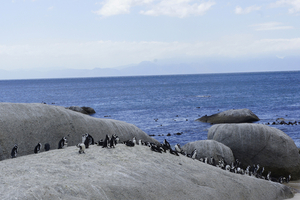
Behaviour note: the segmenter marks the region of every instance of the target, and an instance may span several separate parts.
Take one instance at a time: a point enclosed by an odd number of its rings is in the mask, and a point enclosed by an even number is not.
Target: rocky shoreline
[[[177,156],[167,153],[159,153],[151,151],[149,147],[138,145],[134,147],[128,147],[123,144],[119,144],[114,148],[102,148],[93,144],[86,150],[85,154],[78,154],[78,149],[74,146],[20,157],[1,161],[0,165],[2,177],[0,181],[0,199],[64,199],[205,199],[231,199],[235,200],[244,199],[254,200],[261,199],[284,199],[293,197],[293,193],[291,189],[284,185],[250,177],[242,176],[222,170],[184,156]]]
[[[0,194],[1,199],[6,199],[11,196],[17,199],[52,199],[67,198],[90,199],[184,199],[225,199],[283,199],[293,197],[293,190],[281,184],[256,178],[251,176],[242,176],[199,161],[200,159],[213,157],[217,163],[222,159],[229,163],[233,163],[237,158],[247,165],[247,152],[255,151],[257,147],[259,153],[255,153],[256,159],[265,154],[279,157],[288,165],[276,167],[285,170],[283,174],[293,173],[294,178],[299,179],[299,152],[295,153],[293,143],[286,134],[269,129],[264,125],[246,123],[242,124],[220,124],[212,126],[208,134],[208,141],[197,141],[193,144],[187,144],[183,148],[185,154],[191,154],[191,150],[198,150],[198,156],[191,158],[182,155],[176,156],[169,153],[159,153],[151,151],[152,147],[161,148],[159,143],[134,125],[111,119],[98,119],[58,106],[42,104],[22,104],[0,103],[0,160],[0,164],[4,177]],[[116,148],[103,148],[92,144],[84,154],[78,154],[78,148],[74,146],[81,142],[81,135],[88,133],[98,140],[114,134],[118,136],[121,142],[135,139],[149,142],[151,148],[140,145],[136,145],[132,148],[122,144],[117,145]],[[50,151],[34,154],[33,150],[37,143],[48,144],[52,147]],[[9,159],[11,149],[16,142],[20,148],[16,159]],[[63,137],[67,137],[69,147],[63,149],[57,149],[58,142]],[[232,138],[238,149],[226,140],[217,138],[220,130],[225,139]],[[288,155],[297,160],[295,167],[285,160]],[[267,167],[268,162],[275,166],[268,158],[266,163],[261,160],[256,161]],[[283,146],[288,152],[275,151]],[[244,149],[248,142],[252,149]],[[272,168],[276,175],[281,175]],[[259,140],[262,146],[256,145]],[[14,184],[19,179],[20,183]],[[256,134],[255,138],[250,137]],[[244,153],[239,155],[240,151]]]

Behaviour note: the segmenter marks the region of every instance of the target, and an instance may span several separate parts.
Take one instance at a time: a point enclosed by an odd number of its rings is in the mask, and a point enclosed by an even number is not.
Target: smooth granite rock
[[[299,151],[293,140],[286,134],[280,130],[265,125],[259,124],[243,123],[245,124],[223,124],[213,125],[208,132],[208,139],[212,139],[222,143],[231,148],[235,158],[242,162],[242,164],[245,168],[248,165],[259,164],[261,167],[265,167],[265,172],[271,171],[273,176],[285,176],[292,175],[293,180],[300,178],[300,160]]]
[[[213,157],[217,164],[220,159],[224,159],[226,163],[231,163],[235,160],[231,149],[225,145],[219,142],[212,140],[198,140],[200,141],[191,142],[186,144],[182,147],[183,151],[188,152],[186,153],[191,154],[194,150],[195,149],[197,150],[197,154],[196,159],[205,158],[205,157],[209,158]]]
[[[29,104],[21,103],[0,103],[0,160],[10,158],[10,154],[14,144],[17,144],[19,148],[18,156],[26,155],[34,153],[34,148],[38,143],[42,143],[43,148],[45,143],[49,143],[52,149],[58,149],[58,143],[62,137],[67,137],[68,145],[75,145],[81,142],[81,136],[85,133],[89,133],[94,138],[95,142],[101,139],[104,139],[106,134],[110,136],[114,134],[118,135],[121,141],[129,140],[136,136],[137,140],[140,139],[151,142],[158,143],[158,141],[152,138],[134,125],[120,121],[109,119],[104,119],[96,118],[69,110],[63,107],[38,103]]]
[[[220,113],[214,114],[210,116],[204,116],[196,120],[199,121],[213,124],[228,123],[238,123],[253,122],[261,120],[253,113],[253,112],[248,109],[231,109],[233,110],[228,110]]]
[[[265,200],[272,200],[292,198],[293,194],[289,187],[281,184],[256,178],[232,173],[203,163],[184,156],[175,156],[169,153],[157,153],[150,150],[149,147],[137,145],[131,148],[121,144],[112,149],[103,148],[93,145],[87,150],[85,154],[78,154],[78,149],[74,146],[63,149],[56,150],[29,155],[6,160],[0,162],[1,175],[0,184],[0,199],[45,200],[67,199],[82,200],[90,199],[105,200],[120,200],[118,199],[127,200],[137,199],[150,200],[160,200],[164,199],[181,200],[185,199],[194,200],[218,200],[222,199],[239,200],[243,199],[252,200],[264,199]]]

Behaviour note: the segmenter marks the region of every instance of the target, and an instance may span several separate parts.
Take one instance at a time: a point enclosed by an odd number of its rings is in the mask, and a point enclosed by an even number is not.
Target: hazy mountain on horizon
[[[268,71],[293,71],[300,70],[299,62],[300,64],[300,58],[294,57],[281,59],[272,57],[273,58],[256,58],[250,61],[229,59],[219,59],[207,61],[208,60],[199,60],[192,62],[179,62],[177,63],[169,61],[144,61],[138,64],[127,65],[114,68],[105,68],[83,69],[55,69],[46,71],[36,70],[19,70],[9,71],[0,69],[0,79],[31,79],[54,78],[70,78],[93,77],[127,76],[161,75],[195,74],[208,73],[222,73],[245,72]],[[242,65],[244,70],[245,71],[240,71]]]

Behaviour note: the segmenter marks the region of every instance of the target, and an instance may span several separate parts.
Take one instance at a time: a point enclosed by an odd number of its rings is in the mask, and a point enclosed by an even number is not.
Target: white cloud
[[[256,11],[261,9],[261,7],[259,6],[254,5],[249,7],[248,7],[244,9],[239,6],[236,6],[235,11],[236,14],[249,14],[251,12]]]
[[[48,7],[48,10],[53,10],[54,8],[54,6],[50,6],[52,7]]]
[[[41,43],[34,45],[0,45],[0,66],[4,67],[15,68],[31,68],[39,66],[46,68],[61,66],[69,68],[87,68],[91,69],[97,67],[113,67],[142,62],[146,60],[164,59],[180,57],[193,58],[202,58],[209,57],[215,59],[222,57],[245,57],[261,55],[300,55],[300,38],[288,39],[271,39],[255,40],[251,37],[243,35],[240,36],[236,35],[231,37],[225,37],[220,40],[190,43],[178,42],[159,42],[155,41],[145,42],[123,42],[101,41],[78,43]]]
[[[163,15],[179,17],[181,18],[186,17],[190,15],[203,15],[207,11],[214,5],[217,4],[213,1],[209,1],[198,4],[199,3],[191,3],[194,1],[188,0],[163,0],[158,3],[159,4],[153,5],[152,4],[152,9],[145,11],[141,11],[140,13],[142,14],[156,16]]]
[[[300,0],[281,0],[277,1],[274,3],[270,5],[273,7],[277,7],[286,6],[293,7],[289,9],[289,13],[291,14],[300,13]]]
[[[102,8],[94,13],[104,16],[110,16],[122,14],[126,14],[130,13],[130,8],[137,5],[147,4],[152,2],[154,0],[106,0],[103,4]]]
[[[215,2],[210,0],[205,2],[201,1],[203,3],[194,3],[198,0],[107,0],[103,4],[100,10],[94,12],[99,15],[107,17],[108,16],[123,14],[129,14],[132,7],[137,6],[145,6],[151,9],[141,10],[140,14],[156,16],[161,15],[174,16],[182,18],[191,15],[202,15],[214,5],[215,5]]]
[[[256,31],[260,31],[275,30],[279,30],[292,29],[295,27],[291,26],[283,26],[282,23],[278,22],[270,22],[268,23],[264,23],[251,25],[252,28],[253,26]]]

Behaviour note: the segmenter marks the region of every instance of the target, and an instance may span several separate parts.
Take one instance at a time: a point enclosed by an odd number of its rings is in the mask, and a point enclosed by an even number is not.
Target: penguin
[[[63,137],[59,142],[58,149],[61,149],[67,147],[67,141],[66,137]]]
[[[215,161],[215,160],[212,156],[210,159],[210,165],[216,166]]]
[[[162,150],[160,149],[161,148],[154,144],[152,145],[151,145],[150,149],[155,152],[162,153]],[[134,143],[133,142],[133,144],[134,144]]]
[[[35,146],[34,151],[35,154],[39,153],[42,147],[42,145],[43,144],[39,143]]]
[[[91,135],[87,133],[87,137],[89,144],[90,145],[94,145],[95,144],[94,139]]]
[[[84,153],[85,155],[85,148],[86,150],[85,146],[86,147],[84,143],[80,143],[75,146],[79,148],[79,154],[80,154]]]
[[[248,165],[245,171],[246,176],[247,175],[250,175],[250,165]]]
[[[110,148],[115,148],[116,144],[116,140],[115,142],[116,138],[115,135],[112,135],[111,139],[110,140]]]
[[[44,146],[44,150],[47,151],[51,150],[50,149],[50,144],[48,143],[47,142]]]
[[[180,155],[176,152],[178,151],[176,151],[171,148],[170,151],[170,153],[174,155],[178,156]]]
[[[164,143],[163,143],[167,148],[168,149],[172,148],[171,147],[169,143],[166,139],[164,139]]]
[[[114,133],[115,137],[115,145],[119,143],[120,141],[119,137],[115,134]]]
[[[175,147],[175,151],[179,153],[183,152],[182,151],[181,146],[180,148],[180,144],[176,144]]]
[[[106,133],[106,136],[103,142],[103,147],[101,148],[107,148],[109,144],[109,140],[110,140],[108,135]]]
[[[231,168],[230,165],[226,165],[225,169],[226,171],[230,171]]]
[[[286,179],[286,183],[290,183],[289,182],[291,179],[291,175],[289,175]]]
[[[208,158],[206,156],[204,159],[204,163],[207,164],[208,164]]]
[[[195,159],[197,154],[197,150],[195,148],[194,151],[192,153],[191,158],[194,159]]]
[[[130,140],[128,140],[124,142],[126,146],[133,147],[136,145]],[[153,145],[149,146],[152,148],[152,146],[155,146]]]
[[[270,178],[271,172],[270,170],[267,175],[266,180],[271,181],[271,176]]]
[[[133,142],[136,146],[137,144],[136,137],[133,137]]]
[[[95,143],[93,138],[90,134],[86,133],[87,134],[83,134],[82,137],[82,143],[86,144],[85,145],[85,148],[89,148],[89,145],[94,145]]]
[[[16,158],[17,156],[18,150],[18,146],[16,143],[12,149],[11,154],[11,158]]]

